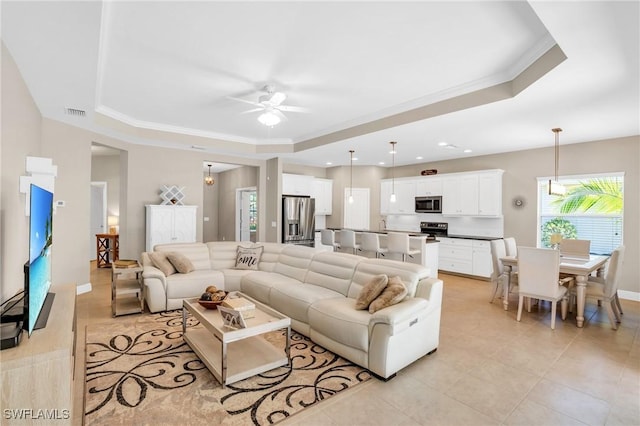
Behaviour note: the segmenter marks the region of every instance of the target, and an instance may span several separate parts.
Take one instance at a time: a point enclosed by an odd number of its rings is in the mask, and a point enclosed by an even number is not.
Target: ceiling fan
[[[258,117],[259,122],[267,126],[274,126],[287,119],[283,112],[295,112],[306,113],[310,111],[306,108],[281,104],[286,100],[286,94],[275,91],[274,87],[270,85],[266,85],[262,90],[267,93],[258,97],[258,102],[250,101],[241,98],[229,97],[227,98],[255,106],[256,108],[244,111],[243,114],[258,112],[262,112]]]

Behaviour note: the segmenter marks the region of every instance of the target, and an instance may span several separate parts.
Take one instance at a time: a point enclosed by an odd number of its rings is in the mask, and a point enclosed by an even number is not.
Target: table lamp
[[[109,228],[109,233],[112,234],[117,234],[118,232],[117,228],[118,224],[118,216],[108,216],[107,221]]]

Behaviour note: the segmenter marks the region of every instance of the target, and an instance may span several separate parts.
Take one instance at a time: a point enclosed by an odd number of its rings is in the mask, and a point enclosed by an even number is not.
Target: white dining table
[[[584,315],[586,292],[586,288],[588,277],[592,272],[597,271],[597,276],[602,277],[604,274],[604,268],[605,264],[609,258],[608,256],[592,255],[588,259],[568,258],[560,257],[560,273],[569,274],[575,276],[576,283],[577,305],[577,314],[576,321],[578,327],[583,327],[584,323]],[[507,256],[500,259],[505,269],[508,279],[508,283],[503,290],[503,305],[505,310],[508,310],[509,298],[508,299],[512,269],[517,266],[517,257],[513,256]]]

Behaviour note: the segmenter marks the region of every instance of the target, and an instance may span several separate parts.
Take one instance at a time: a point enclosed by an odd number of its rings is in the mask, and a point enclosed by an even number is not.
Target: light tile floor
[[[555,330],[550,330],[550,305],[544,304],[539,312],[534,306],[531,313],[524,312],[521,323],[516,321],[517,295],[512,295],[509,311],[504,311],[500,299],[488,304],[490,285],[486,281],[441,274],[444,284],[440,345],[437,352],[421,359],[399,372],[395,378],[386,382],[373,379],[343,394],[339,394],[284,421],[282,425],[386,425],[640,425],[640,303],[622,300],[624,315],[618,331],[611,330],[605,309],[588,302],[585,327],[579,330],[575,325],[575,314],[570,313],[565,323],[558,317]],[[82,422],[82,381],[84,365],[84,331],[86,325],[120,320],[127,317],[111,318],[110,303],[110,270],[92,268],[93,292],[77,297],[78,341],[76,372],[75,425]]]

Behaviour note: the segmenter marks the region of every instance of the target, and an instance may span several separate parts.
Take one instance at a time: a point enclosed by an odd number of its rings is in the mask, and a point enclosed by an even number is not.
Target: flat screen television
[[[25,279],[24,320],[23,327],[30,336],[33,330],[45,327],[54,297],[54,293],[48,293],[52,283],[51,266],[52,231],[53,213],[53,193],[31,183],[30,196],[29,244],[29,259],[24,268]]]

